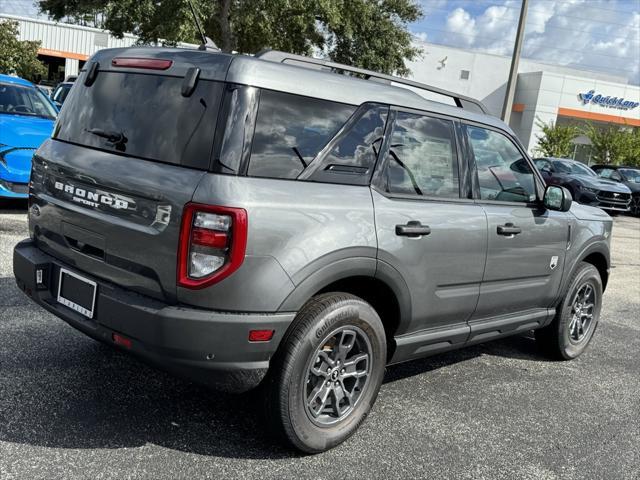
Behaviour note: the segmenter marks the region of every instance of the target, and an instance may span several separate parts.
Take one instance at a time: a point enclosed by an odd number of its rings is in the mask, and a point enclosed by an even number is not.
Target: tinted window
[[[527,202],[536,200],[536,195],[534,174],[528,164],[512,141],[504,135],[494,131],[474,126],[467,126],[469,139],[476,162],[479,182],[481,199],[516,202]]]
[[[540,170],[553,171],[553,168],[551,164],[548,160],[544,159],[539,159],[535,160],[535,162],[536,167]]]
[[[567,174],[577,174],[591,176],[597,176],[595,172],[586,166],[582,164],[577,162],[556,160],[553,163],[556,170],[559,172]]]
[[[359,184],[368,184],[382,143],[388,110],[386,106],[373,105],[363,107],[348,124],[346,130],[337,141],[328,154],[322,159],[322,163],[310,178],[310,180]]]
[[[614,170],[609,168],[604,168],[597,170],[598,177],[599,176],[603,178],[610,178]]]
[[[459,198],[459,184],[453,125],[451,121],[402,112],[398,112],[394,125],[387,162],[387,192],[396,193]]]
[[[45,97],[44,94],[34,87],[2,83],[0,86],[0,114],[8,114],[25,116],[42,117],[52,119],[56,118],[56,111]]]
[[[250,176],[293,179],[297,177],[311,162],[320,151],[347,121],[354,112],[356,107],[323,100],[264,90],[261,93],[248,172]]]
[[[626,180],[631,181],[638,183],[640,183],[640,170],[634,169],[620,169],[619,172],[623,175]]]
[[[93,86],[87,87],[81,82],[74,87],[67,98],[55,134],[56,138],[86,146],[153,160],[201,168],[208,168],[215,125],[222,89],[222,83],[199,80],[195,90],[189,98],[181,95],[182,78],[153,75],[107,72],[100,71]],[[114,142],[101,136],[100,132],[112,133],[122,141]]]
[[[62,103],[64,102],[71,88],[71,85],[60,85],[56,90],[53,97],[53,100]]]

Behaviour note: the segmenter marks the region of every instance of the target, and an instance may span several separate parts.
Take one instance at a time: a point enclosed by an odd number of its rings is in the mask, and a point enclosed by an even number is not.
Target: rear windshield
[[[203,169],[208,168],[216,120],[223,88],[223,83],[199,80],[193,93],[188,98],[181,95],[182,78],[155,75],[100,71],[91,87],[84,85],[82,76],[70,93],[60,117],[54,138],[89,147],[140,158]]]

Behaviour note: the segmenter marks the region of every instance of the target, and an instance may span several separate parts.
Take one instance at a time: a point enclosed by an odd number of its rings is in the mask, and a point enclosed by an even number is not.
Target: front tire
[[[375,402],[383,379],[386,361],[386,341],[383,325],[375,310],[365,301],[350,294],[328,293],[313,298],[301,309],[285,338],[272,364],[267,387],[267,413],[277,433],[295,448],[307,453],[318,453],[334,447],[349,438],[364,420]]]
[[[630,213],[634,216],[640,216],[640,194],[633,196],[631,201],[630,208]]]
[[[551,324],[535,331],[536,340],[543,351],[554,358],[566,360],[574,359],[584,352],[593,337],[598,324],[602,301],[602,293],[603,289],[601,277],[595,266],[585,262],[581,262],[570,280],[568,289],[557,308],[556,315]]]

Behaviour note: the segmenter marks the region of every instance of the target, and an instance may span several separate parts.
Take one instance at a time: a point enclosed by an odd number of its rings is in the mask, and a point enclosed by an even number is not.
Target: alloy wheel
[[[593,320],[595,305],[595,291],[592,285],[587,282],[580,286],[577,291],[573,300],[571,310],[571,319],[569,325],[569,338],[572,343],[576,344],[584,340],[591,327]]]
[[[304,389],[307,415],[315,423],[322,426],[327,426],[343,420],[353,411],[366,388],[371,373],[372,353],[371,345],[367,336],[360,328],[353,326],[344,326],[330,333],[321,343],[311,358],[308,366]]]

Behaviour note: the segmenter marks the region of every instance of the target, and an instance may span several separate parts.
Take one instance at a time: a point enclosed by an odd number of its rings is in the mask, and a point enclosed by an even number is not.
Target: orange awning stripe
[[[588,120],[592,120],[631,126],[640,126],[640,120],[621,116],[590,112],[566,108],[558,108],[558,115],[563,116]]]

